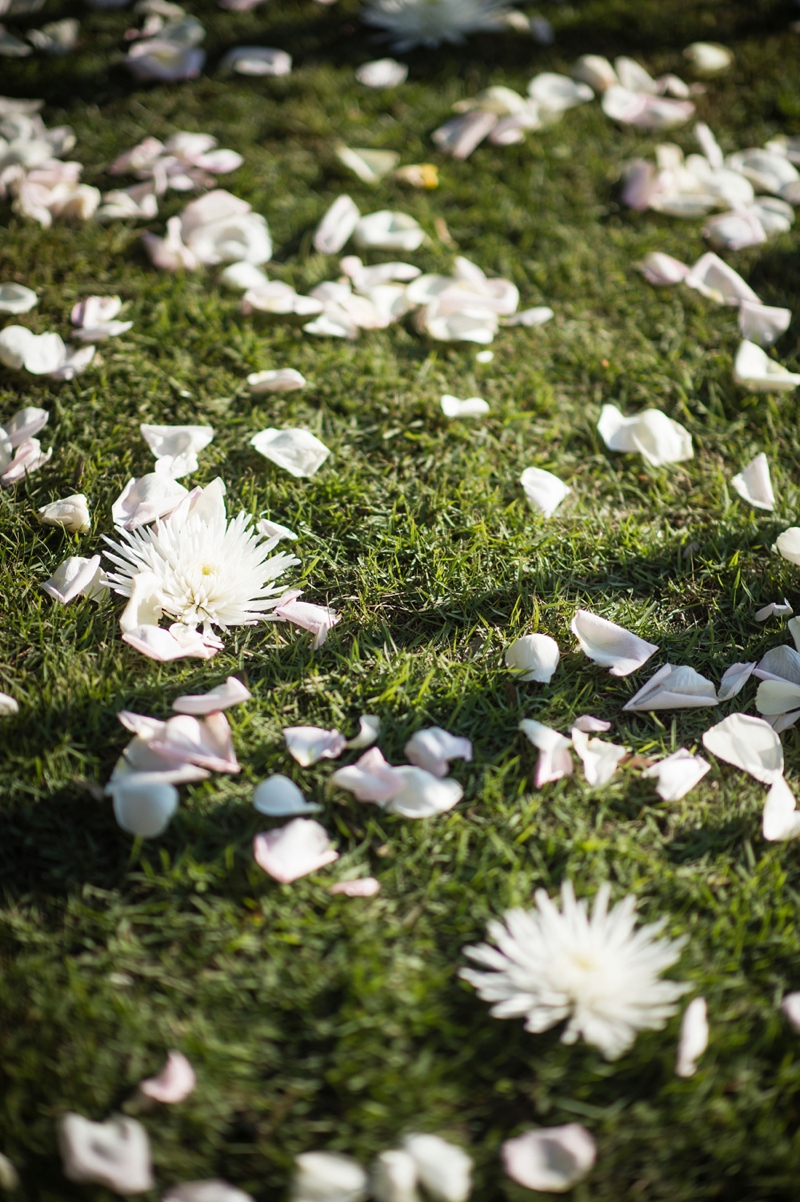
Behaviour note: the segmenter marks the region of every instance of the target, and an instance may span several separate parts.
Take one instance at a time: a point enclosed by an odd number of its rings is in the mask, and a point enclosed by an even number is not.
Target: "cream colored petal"
[[[458,758],[470,763],[473,755],[472,742],[467,738],[455,736],[438,726],[417,731],[405,745],[404,752],[410,763],[439,778],[444,778],[448,774],[451,760]]]
[[[682,1018],[675,1070],[676,1075],[682,1078],[693,1077],[697,1070],[697,1061],[707,1049],[709,1034],[707,1015],[707,1005],[705,999],[700,996],[689,1003]]]
[[[537,633],[519,637],[505,652],[505,663],[510,670],[519,674],[518,679],[525,682],[549,683],[557,668],[560,658],[560,651],[554,639],[547,635]]]
[[[769,466],[766,456],[763,452],[757,455],[743,470],[731,480],[732,486],[741,497],[757,508],[770,511],[774,509],[775,499],[771,481]]]
[[[554,474],[544,469],[531,467],[524,470],[520,478],[520,482],[531,506],[543,514],[545,518],[550,518],[571,490],[561,479]]]
[[[307,767],[322,759],[337,758],[345,749],[346,741],[339,731],[334,729],[330,730],[313,726],[298,726],[283,729],[287,749],[294,759],[303,767]]]
[[[608,667],[613,676],[626,676],[637,670],[658,650],[658,646],[649,643],[623,628],[599,616],[583,610],[577,610],[571,624],[571,629],[585,655],[602,666]]]
[[[402,765],[393,770],[401,777],[403,782],[400,790],[386,802],[385,809],[407,818],[418,819],[431,817],[452,809],[463,797],[463,788],[453,779],[441,779],[419,767]]]
[[[761,718],[735,712],[705,732],[702,741],[707,750],[720,759],[748,773],[764,783],[771,784],[783,775],[783,753],[780,740],[770,725]]]
[[[656,792],[665,801],[679,800],[695,787],[710,769],[710,765],[699,756],[695,756],[684,749],[681,749],[659,761],[642,773],[643,778],[656,780]]]
[[[780,335],[787,330],[791,321],[792,313],[789,309],[768,306],[755,302],[743,300],[739,310],[739,329],[744,339],[762,346],[768,346],[775,342]]]
[[[574,748],[582,762],[586,779],[590,785],[598,787],[606,785],[613,775],[619,763],[628,753],[625,747],[606,742],[596,738],[591,738],[575,726],[571,733]]]
[[[471,1190],[472,1159],[463,1149],[439,1136],[430,1134],[410,1134],[403,1141],[404,1150],[414,1159],[419,1180],[423,1187],[436,1202],[466,1202]]]
[[[744,339],[740,344],[734,363],[734,378],[738,384],[754,392],[770,392],[774,393],[793,391],[800,383],[800,374],[791,372],[780,364],[770,358],[761,347]]]

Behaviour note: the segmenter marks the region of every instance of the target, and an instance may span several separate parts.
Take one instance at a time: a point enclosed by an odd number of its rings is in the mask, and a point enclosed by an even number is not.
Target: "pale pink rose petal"
[[[149,136],[135,147],[119,156],[108,169],[108,174],[131,174],[150,169],[164,151],[163,143],[155,137]]]
[[[301,766],[307,767],[322,759],[337,758],[346,747],[346,739],[337,729],[329,730],[312,726],[299,726],[284,729],[283,733],[288,751]]]
[[[581,715],[572,723],[573,727],[585,733],[597,733],[606,732],[611,729],[611,722],[594,717],[590,715]]]
[[[241,770],[233,748],[229,723],[223,712],[212,712],[202,721],[188,714],[181,714],[168,720],[161,731],[151,741],[153,750],[172,759],[193,764],[217,772],[237,773]]]
[[[351,897],[371,897],[378,893],[381,887],[379,881],[372,877],[367,877],[338,883],[330,887],[330,893],[335,894],[341,894]]]
[[[448,776],[450,759],[462,759],[469,763],[472,759],[472,744],[469,739],[454,736],[442,728],[434,727],[417,731],[405,745],[404,752],[410,763],[422,768],[440,778]]]
[[[122,307],[122,302],[119,296],[101,297],[94,294],[76,303],[71,312],[71,323],[78,327],[91,327],[105,324],[114,320],[118,315]]]
[[[2,428],[5,432],[12,448],[17,447],[21,444],[33,438],[47,423],[49,419],[49,413],[43,409],[35,407],[26,407],[21,409],[3,424]]]
[[[569,750],[572,741],[549,727],[533,719],[522,719],[519,724],[519,728],[540,752],[535,773],[534,782],[535,787],[539,788],[546,783],[554,782],[573,773],[574,763]]]
[[[404,776],[395,768],[388,764],[378,748],[372,747],[360,757],[356,763],[336,770],[330,777],[331,782],[342,789],[351,792],[359,800],[365,802],[387,803],[403,791],[406,782]]]
[[[45,453],[42,452],[39,440],[35,438],[29,438],[19,444],[15,456],[0,474],[0,484],[7,486],[16,483],[48,462],[52,455],[52,448]]]
[[[329,630],[341,621],[341,616],[329,607],[298,601],[297,599],[301,594],[299,590],[293,590],[281,597],[271,615],[273,619],[291,622],[315,634],[314,649],[321,647],[326,640]]]
[[[155,1077],[142,1081],[139,1086],[140,1092],[153,1100],[166,1104],[173,1104],[181,1102],[192,1093],[196,1085],[196,1076],[191,1064],[183,1053],[174,1050],[169,1052],[166,1064],[160,1073]]]
[[[199,263],[197,257],[183,242],[181,234],[181,217],[175,216],[168,220],[166,238],[160,238],[149,232],[142,233],[141,237],[149,257],[154,266],[162,270],[174,272],[180,270],[197,270]]]
[[[204,642],[203,637],[198,633],[195,639],[185,643],[179,641],[171,631],[154,625],[143,625],[123,633],[122,639],[142,654],[160,662],[169,662],[182,658],[211,659],[219,648]]]
[[[229,676],[224,683],[204,694],[194,695],[181,695],[173,701],[172,708],[178,713],[201,716],[224,710],[251,699],[252,695],[243,683],[235,677]]]
[[[691,269],[685,264],[664,252],[652,252],[636,265],[637,270],[646,278],[648,282],[656,286],[672,285],[684,281]]]
[[[132,530],[161,518],[169,516],[188,495],[188,490],[175,479],[159,473],[151,472],[138,479],[134,478],[130,480],[112,506],[112,517],[114,524],[128,530]]]
[[[326,829],[312,819],[296,818],[277,830],[256,835],[254,842],[254,857],[261,868],[280,883],[288,884],[339,859],[339,855],[332,847]]]

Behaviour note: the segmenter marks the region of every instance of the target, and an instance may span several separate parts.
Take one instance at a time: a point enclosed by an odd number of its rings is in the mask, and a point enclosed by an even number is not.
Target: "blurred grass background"
[[[648,674],[617,681],[576,652],[568,624],[577,605],[589,606],[662,647],[653,664],[688,663],[717,681],[726,667],[788,640],[780,622],[754,624],[755,608],[785,595],[800,609],[797,570],[769,551],[778,532],[797,520],[799,441],[796,397],[747,396],[731,381],[737,317],[686,289],[650,289],[631,264],[654,248],[691,262],[705,250],[698,223],[623,210],[615,183],[628,156],[650,157],[657,138],[617,128],[591,103],[517,147],[481,147],[466,164],[441,158],[429,138],[456,101],[500,82],[522,92],[535,72],[566,69],[579,53],[636,54],[651,71],[687,75],[681,49],[696,38],[729,44],[736,64],[696,102],[726,152],[800,130],[800,35],[788,31],[799,11],[783,0],[604,0],[539,7],[558,35],[550,49],[511,34],[409,55],[409,83],[388,93],[357,85],[353,67],[383,53],[350,0],[331,6],[276,0],[246,15],[193,4],[208,31],[206,73],[186,85],[133,86],[120,61],[131,16],[50,0],[44,14],[8,23],[15,31],[70,14],[82,19],[79,48],[62,59],[3,60],[4,94],[46,97],[46,123],[74,125],[86,181],[109,189],[108,163],[147,134],[204,130],[245,156],[245,166],[220,182],[267,216],[277,248],[268,274],[304,289],[337,274],[337,263],[312,251],[312,229],[335,196],[347,190],[363,211],[395,207],[416,215],[430,238],[412,260],[425,270],[449,270],[454,252],[436,230],[442,218],[459,252],[519,285],[523,306],[550,303],[557,315],[545,328],[501,331],[491,365],[477,365],[474,346],[429,345],[406,325],[364,334],[356,344],[312,339],[286,318],[246,317],[212,272],[167,277],[149,267],[133,224],[38,227],[1,208],[0,277],[36,288],[41,302],[22,324],[67,335],[70,306],[89,292],[121,294],[134,330],[100,346],[96,366],[66,385],[2,371],[0,418],[29,403],[50,410],[51,463],[0,498],[0,686],[21,700],[20,716],[2,721],[0,860],[0,1149],[20,1167],[24,1198],[52,1202],[109,1195],[64,1181],[55,1147],[56,1118],[68,1108],[103,1119],[178,1046],[198,1069],[198,1089],[183,1105],[147,1116],[161,1193],[177,1181],[222,1176],[264,1200],[281,1195],[295,1153],[325,1146],[367,1159],[417,1128],[462,1141],[476,1158],[476,1202],[531,1196],[503,1178],[498,1145],[527,1125],[583,1121],[599,1141],[598,1167],[573,1193],[578,1202],[795,1199],[800,1168],[798,1040],[775,1008],[783,993],[800,986],[798,845],[766,845],[760,835],[761,785],[720,765],[683,801],[664,805],[631,768],[597,791],[577,777],[533,791],[534,751],[516,730],[522,716],[564,729],[582,711],[614,720],[611,738],[644,755],[697,746],[702,731],[730,710],[752,707],[755,686],[716,711],[620,715],[621,706]],[[335,605],[344,619],[318,653],[295,628],[239,629],[212,663],[153,664],[120,642],[117,600],[57,607],[39,586],[68,554],[93,555],[111,529],[110,504],[129,478],[153,463],[138,432],[139,422],[210,422],[218,432],[192,482],[224,476],[230,504],[297,529],[306,599]],[[616,898],[634,889],[644,917],[670,916],[669,933],[691,936],[678,972],[708,999],[712,1043],[692,1081],[672,1076],[678,1018],[610,1066],[593,1050],[497,1021],[457,975],[463,945],[480,939],[487,919],[568,877],[586,894],[609,878]],[[166,718],[178,693],[207,690],[234,671],[247,681],[255,700],[229,713],[243,774],[183,788],[180,811],[163,839],[134,845],[96,794],[128,738],[115,716],[124,707]],[[301,770],[285,753],[280,729],[300,721],[354,731],[362,711],[381,715],[383,752],[396,763],[411,732],[434,723],[475,740],[475,763],[454,765],[466,799],[449,815],[413,824],[323,789],[330,765]],[[285,771],[316,801],[343,857],[331,871],[281,887],[252,864],[252,835],[267,824],[250,807],[253,782]],[[665,470],[607,452],[594,429],[601,403],[662,408],[692,431],[695,459]],[[336,139],[439,164],[440,189],[423,193],[386,181],[372,189],[343,173],[332,152]],[[767,303],[797,308],[800,269],[796,231],[728,258]],[[255,454],[247,438],[265,425],[308,425],[334,452],[313,481],[295,481]],[[556,637],[564,659],[550,686],[512,684],[502,662],[509,641],[537,629]],[[218,74],[219,57],[235,44],[276,45],[295,56],[292,76],[262,81]],[[750,510],[729,487],[730,478],[760,449],[768,453],[779,503],[773,515]],[[574,492],[549,523],[529,510],[517,479],[531,464],[554,470]],[[40,527],[35,508],[76,490],[88,494],[95,525],[84,537]],[[251,399],[243,381],[250,370],[297,367],[311,382],[303,393]],[[486,397],[492,413],[482,422],[447,424],[438,406],[441,392]],[[370,901],[329,896],[329,882],[370,871],[383,887]],[[781,361],[798,370],[798,317],[777,346]],[[800,736],[784,735],[788,781],[800,786]],[[187,199],[171,192],[152,230]],[[690,125],[668,138],[695,150]]]

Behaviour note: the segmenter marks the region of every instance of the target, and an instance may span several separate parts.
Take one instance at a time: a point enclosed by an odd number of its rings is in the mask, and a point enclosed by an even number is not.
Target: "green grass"
[[[193,84],[133,88],[118,60],[129,13],[92,12],[55,0],[46,17],[81,15],[81,47],[66,59],[4,60],[4,93],[47,97],[46,122],[73,124],[87,181],[112,186],[103,168],[146,134],[209,130],[247,160],[225,183],[267,216],[277,244],[269,274],[304,289],[336,273],[336,262],[313,253],[310,234],[332,198],[347,189],[364,211],[392,206],[415,214],[431,237],[413,260],[426,270],[449,269],[453,253],[435,234],[441,217],[464,255],[519,284],[523,306],[551,303],[557,315],[544,329],[502,331],[490,366],[475,364],[475,348],[427,344],[404,325],[347,344],[309,338],[288,320],[243,316],[213,273],[168,277],[149,268],[132,225],[38,228],[3,209],[0,276],[36,287],[41,303],[22,323],[66,334],[70,306],[89,291],[122,295],[135,329],[100,348],[102,362],[67,385],[2,373],[0,418],[29,403],[50,410],[51,464],[0,498],[0,687],[20,698],[20,716],[3,720],[0,954],[0,1149],[20,1167],[23,1198],[45,1202],[110,1196],[63,1179],[55,1139],[57,1117],[70,1108],[98,1120],[121,1108],[137,1080],[158,1070],[169,1047],[183,1048],[198,1070],[199,1088],[183,1105],[148,1116],[160,1192],[176,1181],[221,1175],[265,1201],[281,1195],[297,1152],[340,1148],[366,1161],[416,1128],[462,1141],[476,1158],[476,1202],[527,1197],[501,1174],[499,1143],[529,1125],[583,1121],[598,1139],[598,1167],[574,1195],[578,1202],[766,1202],[796,1198],[800,1156],[800,1047],[775,1005],[800,984],[798,846],[763,843],[759,827],[764,788],[718,763],[686,800],[665,805],[630,767],[599,791],[577,777],[533,791],[534,751],[516,730],[525,715],[564,729],[582,711],[613,719],[612,738],[645,755],[698,746],[702,731],[732,709],[753,709],[754,687],[715,711],[621,715],[621,706],[649,673],[618,681],[577,653],[568,622],[580,604],[622,623],[662,648],[652,664],[686,663],[717,680],[726,667],[788,640],[780,623],[754,624],[754,608],[785,594],[800,608],[797,570],[769,551],[778,532],[797,520],[800,438],[796,397],[747,396],[731,382],[737,319],[686,289],[651,290],[630,265],[652,248],[692,261],[704,250],[699,224],[622,210],[614,182],[626,157],[650,153],[657,139],[618,129],[590,104],[518,147],[481,147],[465,165],[439,159],[429,137],[456,100],[501,81],[521,91],[539,69],[564,69],[579,52],[641,53],[651,69],[682,71],[681,47],[700,36],[730,44],[737,64],[697,102],[727,152],[800,129],[800,37],[786,32],[797,10],[786,1],[599,0],[548,9],[559,38],[548,51],[516,37],[473,39],[465,49],[412,53],[409,84],[387,95],[358,87],[352,67],[379,53],[348,0],[332,8],[281,0],[239,17],[198,2],[209,35],[207,72]],[[231,504],[298,529],[305,598],[335,605],[344,619],[318,653],[295,628],[240,629],[212,663],[153,664],[120,642],[118,600],[57,607],[39,587],[66,555],[94,553],[111,529],[110,504],[128,478],[153,463],[137,424],[199,420],[217,428],[194,482],[224,476]],[[668,915],[670,933],[690,936],[677,972],[708,999],[712,1041],[694,1080],[673,1077],[678,1018],[610,1066],[593,1049],[496,1021],[457,974],[463,945],[480,940],[487,919],[570,876],[583,895],[610,879],[615,899],[635,890],[645,919]],[[246,679],[255,699],[230,713],[242,774],[184,788],[179,812],[163,839],[133,844],[97,795],[127,738],[115,715],[122,707],[165,717],[176,694],[208,689],[234,671]],[[451,814],[414,824],[324,789],[330,765],[301,770],[285,755],[281,728],[303,721],[353,731],[362,711],[381,715],[385,755],[397,763],[409,733],[433,722],[475,740],[475,763],[454,765],[466,798]],[[326,806],[322,818],[342,853],[335,868],[282,887],[253,865],[252,836],[267,824],[250,806],[253,783],[280,770]],[[692,431],[696,458],[669,470],[607,452],[594,429],[601,403],[662,408]],[[439,161],[442,186],[430,193],[345,179],[332,154],[334,139],[402,151],[403,162]],[[334,452],[313,481],[295,481],[256,455],[247,438],[265,425],[308,425]],[[798,244],[796,232],[728,258],[767,302],[798,308]],[[556,637],[564,658],[550,686],[512,684],[502,662],[511,639],[536,629]],[[244,42],[280,46],[295,55],[295,73],[283,80],[222,79],[214,67],[225,49]],[[751,511],[729,487],[730,477],[760,449],[768,453],[779,503],[773,516]],[[574,492],[549,523],[528,509],[517,480],[526,465],[553,469]],[[88,494],[93,532],[74,538],[38,525],[36,507],[75,490]],[[250,370],[295,366],[311,381],[304,393],[251,399],[242,383]],[[446,424],[438,406],[442,391],[490,401],[485,422]],[[329,896],[329,881],[368,871],[381,879],[381,895],[364,901]],[[784,735],[788,780],[800,787],[800,736]],[[780,360],[798,370],[798,320],[778,344]],[[673,139],[693,150],[690,126]],[[162,217],[186,202],[172,193]]]

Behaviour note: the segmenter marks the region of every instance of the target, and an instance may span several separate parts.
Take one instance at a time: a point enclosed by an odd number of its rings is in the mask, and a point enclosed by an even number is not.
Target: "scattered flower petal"
[[[560,478],[546,470],[534,467],[530,467],[525,469],[520,477],[520,482],[527,498],[532,507],[542,513],[545,518],[550,518],[571,490]]]
[[[307,429],[287,429],[267,428],[254,435],[249,441],[259,453],[296,477],[309,477],[314,475],[330,454],[330,450]]]
[[[203,449],[213,440],[215,432],[211,426],[161,426],[142,423],[139,430],[156,458],[155,474],[177,479],[198,469],[197,453]]]
[[[779,553],[782,557],[795,564],[800,566],[800,527],[791,527],[781,533],[776,540],[776,547]]]
[[[387,810],[406,818],[417,819],[430,817],[449,811],[460,801],[464,791],[459,783],[451,779],[440,779],[421,767],[402,765],[395,768],[394,772],[402,779],[402,787],[384,804]]]
[[[372,747],[362,755],[356,763],[336,770],[332,774],[330,778],[331,783],[339,788],[352,793],[361,802],[373,802],[383,805],[399,794],[405,786],[405,779],[398,769],[388,764],[377,747]]]
[[[143,1080],[138,1087],[140,1092],[151,1099],[164,1104],[175,1104],[181,1102],[192,1093],[196,1085],[196,1076],[191,1064],[182,1051],[169,1051],[165,1066],[156,1077]]]
[[[728,69],[734,60],[734,54],[726,47],[716,43],[696,42],[686,47],[683,53],[695,69],[696,73],[703,76],[714,76]]]
[[[745,663],[735,663],[728,668],[723,675],[717,695],[719,704],[725,702],[738,695],[751,676],[756,664],[756,660]]]
[[[327,212],[316,229],[313,241],[314,250],[322,254],[336,254],[341,250],[353,234],[361,216],[360,212],[352,199],[345,194],[337,198]]]
[[[176,510],[184,498],[188,496],[188,490],[171,477],[163,473],[153,472],[138,479],[132,478],[112,506],[112,517],[115,525],[129,531],[168,516]]]
[[[90,559],[79,557],[70,557],[62,563],[51,578],[42,585],[43,589],[59,603],[66,604],[79,595],[98,601],[105,596],[107,592],[105,575],[100,566],[100,556],[96,555]]]
[[[431,1134],[410,1134],[403,1140],[403,1147],[414,1161],[419,1180],[427,1192],[438,1202],[466,1202],[471,1190],[472,1159],[464,1150],[439,1136]]]
[[[572,724],[573,728],[588,733],[598,733],[605,732],[611,729],[612,723],[606,720],[599,719],[590,715],[581,715]]]
[[[0,313],[5,314],[19,315],[29,312],[38,302],[38,294],[31,289],[17,283],[2,283],[0,287]]]
[[[600,787],[608,783],[615,772],[619,763],[628,753],[626,748],[595,738],[591,738],[585,733],[574,727],[571,732],[574,749],[582,762],[586,779],[590,786]]]
[[[505,654],[505,663],[510,670],[519,674],[518,679],[523,682],[549,683],[557,668],[560,658],[560,651],[554,639],[547,635],[535,633],[530,635],[522,636],[513,642]]]
[[[330,887],[330,893],[335,894],[342,894],[349,897],[370,897],[375,895],[381,890],[380,882],[371,876],[337,883]]]
[[[786,841],[800,835],[800,815],[796,811],[796,801],[792,791],[783,777],[779,776],[771,784],[763,810],[762,821],[762,832],[766,841]]]
[[[224,683],[203,694],[188,694],[177,697],[172,704],[172,709],[178,713],[201,716],[227,709],[251,699],[253,695],[237,677],[229,676]]]
[[[761,347],[750,341],[743,340],[738,349],[734,365],[734,380],[752,392],[769,392],[774,393],[793,391],[800,383],[800,374],[790,372],[780,364],[770,358]]]
[[[385,58],[366,63],[355,70],[355,79],[364,85],[373,88],[385,88],[398,86],[406,81],[408,74],[408,66],[390,58]]]
[[[361,750],[372,746],[377,740],[380,734],[382,722],[379,717],[372,715],[361,715],[359,719],[359,734],[347,741],[346,746],[348,750]]]
[[[382,210],[359,218],[353,233],[354,242],[361,248],[369,248],[410,252],[418,249],[424,240],[424,231],[413,217],[405,213]]]
[[[738,307],[742,301],[760,302],[758,297],[737,272],[712,252],[708,252],[695,263],[684,281],[686,285],[719,304],[729,305]]]
[[[623,711],[644,712],[713,706],[718,703],[715,685],[690,667],[666,664],[623,706]]]
[[[280,369],[257,372],[247,376],[247,383],[252,394],[257,395],[274,392],[285,393],[305,388],[307,382],[300,372],[293,369]]]
[[[664,801],[673,801],[681,799],[700,781],[710,769],[710,765],[699,756],[695,756],[684,749],[680,749],[645,770],[642,774],[643,778],[656,780],[656,791]]]
[[[690,268],[685,264],[669,255],[662,252],[652,252],[636,265],[637,268],[651,284],[658,286],[671,285],[684,281],[690,272]]]
[[[577,639],[584,654],[602,666],[609,667],[611,674],[620,677],[629,675],[641,667],[658,650],[657,646],[649,643],[621,627],[599,616],[584,610],[577,610],[571,624],[571,630]]]
[[[337,729],[330,730],[313,726],[285,727],[283,732],[287,748],[290,754],[301,766],[307,767],[323,759],[337,758],[345,750],[346,741]]]
[[[793,611],[791,604],[784,598],[783,603],[775,602],[770,603],[756,612],[754,616],[757,622],[763,622],[774,616],[783,617],[791,615]]]
[[[763,452],[757,455],[743,470],[731,480],[732,486],[741,497],[757,508],[772,511],[775,505],[775,499],[770,476],[769,466],[766,456]]]
[[[48,504],[38,509],[42,522],[48,525],[61,527],[72,533],[87,533],[91,527],[91,523],[87,500],[84,494],[75,494],[69,497]]]
[[[255,1202],[251,1195],[220,1179],[211,1179],[183,1183],[173,1186],[163,1196],[163,1202]]]
[[[521,1185],[529,1189],[544,1192],[564,1193],[570,1190],[589,1173],[596,1160],[596,1144],[590,1133],[580,1124],[572,1123],[564,1126],[530,1130],[513,1139],[503,1142],[501,1151],[504,1169],[508,1176]]]
[[[786,1016],[794,1030],[800,1032],[800,992],[793,992],[784,996],[780,1008]]]
[[[336,156],[343,166],[350,170],[363,182],[369,184],[378,184],[383,177],[396,168],[400,158],[399,153],[393,151],[377,150],[362,148],[357,149],[342,145],[336,148]]]
[[[448,419],[469,418],[483,416],[491,410],[489,404],[481,398],[473,397],[462,400],[448,394],[444,394],[441,399],[441,407],[444,414]]]
[[[149,1140],[145,1128],[136,1120],[126,1117],[117,1117],[101,1123],[95,1123],[75,1113],[68,1113],[60,1120],[58,1136],[64,1174],[70,1181],[100,1184],[117,1193],[125,1195],[144,1192],[154,1188]]]
[[[305,815],[321,811],[323,807],[319,804],[306,802],[301,791],[289,778],[282,774],[274,774],[263,781],[256,787],[253,797],[254,808],[261,813],[273,817]]]
[[[704,998],[700,997],[692,1000],[687,1007],[682,1018],[675,1071],[677,1077],[686,1078],[694,1076],[697,1070],[697,1060],[706,1050],[708,1045],[709,1029],[707,1018],[707,1005]]]
[[[625,418],[614,404],[603,404],[597,428],[606,445],[610,450],[626,452],[638,451],[651,466],[661,466],[669,463],[682,462],[693,457],[692,439],[688,431],[661,411],[653,409],[645,410],[633,417]]]
[[[239,46],[228,52],[219,63],[221,71],[231,70],[239,74],[252,77],[275,76],[285,76],[291,73],[292,57],[283,50],[257,46]]]
[[[331,629],[342,620],[340,616],[332,608],[296,600],[301,594],[301,590],[291,590],[280,597],[270,618],[279,621],[288,621],[315,634],[314,649],[318,649],[324,644]]]
[[[543,784],[558,780],[573,773],[574,765],[570,752],[571,740],[549,727],[533,719],[522,719],[519,724],[519,728],[540,752],[537,764],[534,780],[535,787],[540,788]]]
[[[739,310],[739,328],[743,339],[762,346],[768,346],[775,342],[780,335],[788,329],[792,315],[791,310],[763,305],[754,301],[742,300]]]
[[[770,725],[762,719],[742,713],[733,713],[704,733],[702,740],[706,749],[718,758],[748,773],[763,783],[771,784],[783,775],[783,753],[780,740]]]
[[[298,817],[279,829],[256,835],[254,842],[254,857],[261,868],[280,883],[287,884],[318,870],[339,859],[339,855],[333,848],[326,830],[314,820]]]
[[[442,728],[434,727],[417,731],[405,745],[404,754],[411,763],[439,778],[446,777],[449,771],[449,761],[453,759],[462,759],[466,762],[471,762],[473,753],[471,741],[466,738],[454,736]]]
[[[291,1185],[291,1202],[363,1202],[368,1197],[369,1185],[367,1174],[353,1158],[338,1153],[318,1152],[306,1152],[295,1157],[295,1171]]]

